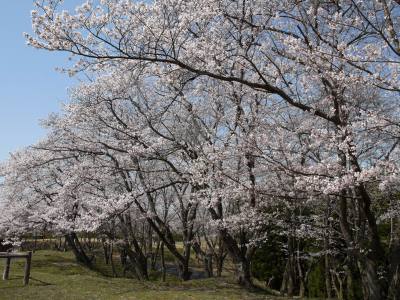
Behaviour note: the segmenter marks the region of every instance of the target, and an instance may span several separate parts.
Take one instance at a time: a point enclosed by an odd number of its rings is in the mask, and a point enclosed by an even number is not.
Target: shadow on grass
[[[19,275],[11,277],[5,281],[12,282],[12,283],[18,281],[21,283],[17,285],[6,286],[4,287],[0,287],[0,291],[2,289],[16,288],[27,287],[30,285],[26,286],[22,283],[24,277],[22,276],[17,276]],[[35,277],[30,277],[30,284],[33,282],[31,281],[35,282],[34,286],[48,286],[55,285],[55,284],[43,281],[39,279],[33,278]]]
[[[39,284],[34,284],[37,286],[48,286],[54,285],[56,284],[47,282],[31,277],[30,277],[30,281],[33,281],[41,283]]]

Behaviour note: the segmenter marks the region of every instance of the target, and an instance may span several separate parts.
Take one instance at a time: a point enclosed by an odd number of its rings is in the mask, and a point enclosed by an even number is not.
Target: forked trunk
[[[377,269],[376,263],[372,260],[367,257],[364,258],[359,264],[364,294],[364,300],[380,300],[386,298],[382,294],[382,288],[378,278]]]
[[[294,286],[295,282],[294,281],[294,275],[292,261],[290,257],[289,257],[286,264],[281,285],[280,291],[281,295],[284,295],[293,296],[295,287]]]
[[[129,245],[124,245],[125,247],[125,251],[129,259],[138,279],[141,280],[149,280],[148,272],[147,267],[147,258],[141,253],[139,253],[130,249]]]
[[[193,243],[193,250],[195,251],[196,255],[203,263],[204,270],[208,278],[213,277],[213,257],[212,253],[208,253],[201,249],[201,247],[200,245],[197,241]]]
[[[224,244],[224,246],[232,260],[234,264],[235,268],[235,274],[237,283],[244,287],[250,289],[254,287],[254,285],[251,279],[250,258],[246,255],[248,251],[244,246],[241,250],[238,245],[238,244],[234,238],[224,229],[219,232]]]
[[[88,257],[79,240],[77,237],[75,232],[72,232],[67,234],[66,233],[65,238],[67,243],[73,252],[75,257],[77,261],[78,262],[90,268],[92,267],[92,260]]]
[[[180,263],[179,261],[178,265],[179,277],[184,281],[190,280],[192,273],[189,269],[189,267],[187,263]]]
[[[236,268],[235,272],[237,283],[249,289],[255,288],[254,287],[254,285],[251,279],[250,262],[245,259],[240,262],[235,264]]]

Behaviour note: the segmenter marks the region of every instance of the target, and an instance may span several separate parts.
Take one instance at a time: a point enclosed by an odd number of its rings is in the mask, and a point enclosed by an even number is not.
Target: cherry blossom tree
[[[399,291],[400,244],[398,211],[399,157],[399,23],[400,6],[396,1],[289,1],[161,0],[150,3],[110,0],[86,1],[73,12],[62,10],[62,1],[38,1],[32,15],[34,36],[27,35],[28,44],[36,48],[70,53],[73,65],[65,69],[71,76],[82,71],[92,80],[74,89],[71,103],[64,108],[64,114],[47,120],[51,133],[46,141],[35,146],[47,162],[44,169],[35,165],[44,159],[29,158],[34,152],[25,153],[23,177],[32,185],[18,186],[19,163],[11,163],[6,169],[7,204],[16,215],[10,219],[21,222],[8,229],[21,228],[39,216],[55,213],[47,209],[45,198],[54,194],[63,203],[64,213],[79,210],[72,222],[65,219],[62,225],[94,229],[112,216],[119,216],[122,225],[126,220],[126,212],[134,206],[177,260],[182,278],[190,278],[188,262],[196,231],[204,225],[196,217],[199,210],[207,216],[235,265],[238,282],[251,287],[250,263],[259,243],[279,233],[287,239],[287,266],[282,291],[286,293],[304,292],[312,256],[325,257],[327,294],[337,279],[333,264],[335,260],[355,262],[346,267],[351,278],[360,275],[365,299],[397,299]],[[172,232],[174,227],[167,224],[159,197],[161,193],[170,198],[177,212],[184,243],[183,255],[177,250]],[[33,211],[25,201],[22,209],[14,199],[33,192],[39,199]],[[390,222],[392,231],[383,237],[379,225]],[[318,250],[313,254],[305,246],[311,239]]]

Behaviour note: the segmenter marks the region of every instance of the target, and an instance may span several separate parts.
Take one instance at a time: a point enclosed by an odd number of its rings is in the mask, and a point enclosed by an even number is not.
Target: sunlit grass
[[[87,269],[75,263],[71,253],[67,253],[52,251],[37,251],[33,256],[30,286],[24,287],[22,282],[24,261],[12,261],[10,280],[6,281],[0,281],[0,299],[54,299],[58,300],[65,299],[147,299],[155,300],[160,299],[279,299],[268,295],[264,291],[250,292],[239,287],[229,277],[195,280],[183,282],[173,276],[167,276],[167,281],[164,283],[155,278],[147,283],[128,278],[113,278],[105,275],[104,266],[99,258],[97,267],[101,272]],[[116,270],[120,272],[119,265]]]

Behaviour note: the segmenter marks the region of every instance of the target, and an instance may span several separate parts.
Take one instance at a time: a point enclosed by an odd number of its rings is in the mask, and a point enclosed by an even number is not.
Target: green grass
[[[53,251],[37,251],[33,256],[30,285],[24,288],[22,280],[24,260],[14,260],[11,265],[10,280],[6,281],[0,280],[0,300],[35,299],[57,300],[68,299],[137,299],[144,300],[149,299],[153,300],[164,299],[227,299],[231,300],[238,299],[279,299],[279,298],[267,295],[264,291],[250,292],[239,287],[233,281],[227,277],[215,279],[205,279],[183,282],[173,277],[168,277],[165,283],[155,280],[147,282],[140,282],[136,280],[127,278],[114,278],[105,276],[98,272],[90,270],[76,264],[72,254]],[[1,261],[0,266],[4,266]]]

